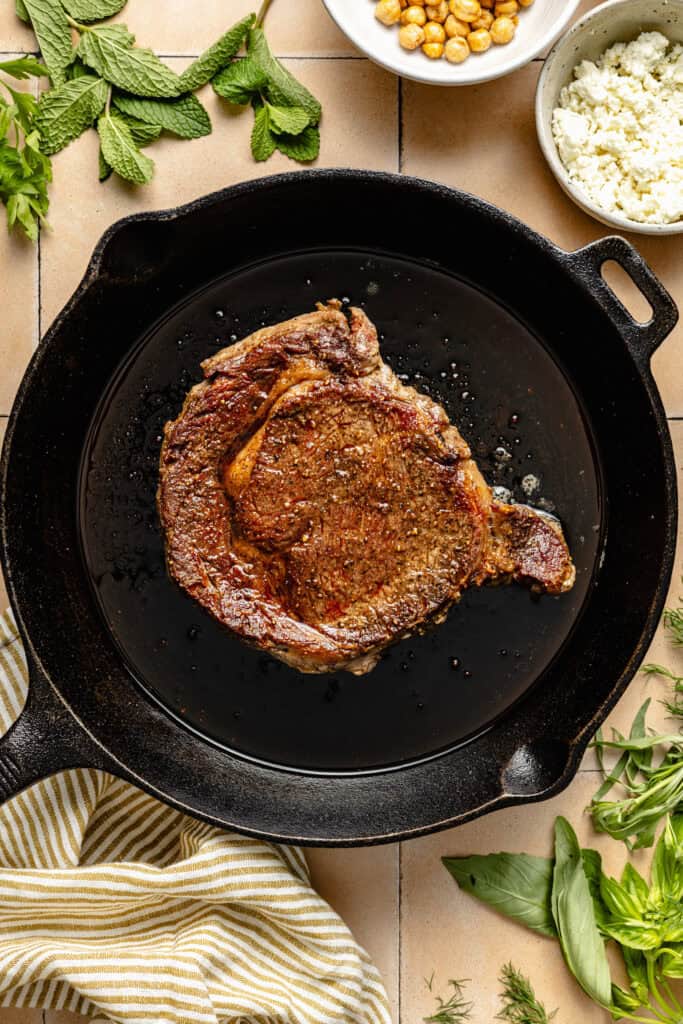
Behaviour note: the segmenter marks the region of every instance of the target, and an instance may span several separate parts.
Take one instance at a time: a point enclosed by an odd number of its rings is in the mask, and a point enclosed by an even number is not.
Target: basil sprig
[[[555,822],[555,852],[553,858],[531,858],[526,854],[501,853],[463,858],[444,858],[444,864],[461,888],[507,916],[543,934],[557,936],[567,967],[589,997],[619,1020],[642,1021],[644,1011],[663,1024],[682,1024],[683,1010],[671,988],[669,980],[683,978],[683,815],[669,818],[655,849],[649,884],[629,862],[618,880],[604,874],[598,852],[580,848],[573,827],[561,816]],[[629,982],[628,990],[612,983],[605,945],[611,940],[620,952]]]

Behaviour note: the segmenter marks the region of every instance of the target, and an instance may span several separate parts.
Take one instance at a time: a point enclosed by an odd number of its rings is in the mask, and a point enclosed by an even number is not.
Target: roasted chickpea
[[[493,42],[499,45],[503,45],[509,43],[515,35],[516,27],[513,21],[510,17],[503,16],[495,18],[489,30]]]
[[[436,43],[444,43],[446,36],[445,31],[443,26],[435,22],[430,21],[424,26],[425,38],[425,44]]]
[[[470,33],[466,39],[473,53],[482,53],[490,48],[492,41],[490,34],[486,29],[480,29]]]
[[[423,44],[425,39],[424,29],[415,23],[406,25],[400,27],[398,34],[401,47],[407,50],[415,50]]]
[[[494,0],[480,0],[480,4],[482,8],[489,9],[493,10],[494,4]]]
[[[508,16],[513,16],[517,14],[519,10],[519,5],[516,0],[496,0],[494,8],[495,17]]]
[[[385,25],[389,26],[397,23],[400,19],[401,13],[401,9],[399,0],[379,0],[375,8],[375,17]]]
[[[423,43],[422,50],[429,59],[438,59],[442,57],[444,52],[444,46],[442,42]]]
[[[530,7],[533,4],[534,0],[518,0],[519,5],[524,8]]]
[[[448,61],[452,63],[461,63],[469,57],[470,53],[469,45],[466,39],[461,36],[454,36],[448,40],[445,46],[445,56]]]
[[[401,16],[401,23],[405,25],[411,24],[415,24],[423,27],[427,20],[427,16],[424,8],[417,5],[411,5],[404,10]]]
[[[471,22],[477,19],[481,12],[481,6],[478,0],[450,0],[449,7],[451,13],[457,18],[462,21]]]
[[[449,13],[448,0],[440,0],[439,4],[431,4],[426,6],[425,9],[428,20],[437,22],[443,24],[448,16]]]
[[[487,10],[482,10],[480,17],[473,22],[469,26],[472,31],[483,29],[488,30],[493,22],[494,18],[493,14]]]
[[[444,26],[446,33],[449,38],[458,36],[462,37],[466,37],[471,30],[471,26],[466,22],[460,21],[451,14],[446,20]]]

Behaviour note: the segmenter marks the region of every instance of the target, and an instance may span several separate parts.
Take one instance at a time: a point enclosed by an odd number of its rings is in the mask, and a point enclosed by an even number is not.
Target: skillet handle
[[[107,767],[106,756],[82,729],[47,679],[36,662],[29,656],[29,686],[25,705],[19,717],[0,740],[0,806],[34,783],[62,770],[77,767]]]
[[[589,275],[589,286],[624,338],[633,357],[640,366],[647,366],[656,349],[677,323],[679,314],[674,300],[636,249],[626,240],[619,236],[606,236],[568,255],[575,269],[583,277]],[[642,323],[635,320],[605,281],[601,273],[603,264],[612,259],[621,266],[651,305],[653,314],[649,321]]]

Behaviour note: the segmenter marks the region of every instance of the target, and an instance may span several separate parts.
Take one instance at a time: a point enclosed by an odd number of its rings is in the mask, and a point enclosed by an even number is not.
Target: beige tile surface
[[[135,188],[113,178],[101,186],[97,180],[98,139],[92,130],[55,157],[51,220],[55,231],[43,237],[42,254],[43,327],[48,325],[76,287],[86,267],[93,246],[106,227],[119,218],[135,211],[175,206],[238,181],[283,171],[294,171],[298,165],[278,153],[264,164],[255,164],[250,155],[249,138],[253,118],[250,110],[236,112],[207,88],[200,93],[213,121],[213,135],[189,142],[163,138],[148,151],[156,162],[155,180],[144,188]],[[287,60],[287,65],[320,99],[326,112],[319,166],[358,165],[375,169],[397,169],[397,86],[394,78],[366,60]],[[181,70],[188,61],[172,61],[173,66]]]
[[[595,787],[594,773],[581,773],[567,791],[550,802],[500,811],[458,829],[402,845],[401,1018],[402,1023],[414,1024],[433,1011],[434,1001],[423,981],[434,973],[434,991],[446,992],[448,978],[471,979],[466,989],[475,1004],[470,1024],[492,1024],[499,1010],[498,979],[501,966],[510,960],[530,978],[538,995],[549,1011],[559,1006],[558,1020],[565,1024],[606,1024],[607,1015],[590,1002],[568,975],[556,942],[537,935],[499,915],[460,890],[440,862],[441,856],[463,856],[503,851],[528,852],[543,856],[551,854],[553,821],[561,813],[573,823],[582,844],[592,846],[603,854],[605,871],[618,875],[626,857],[624,846],[604,837],[596,837],[584,809]],[[648,858],[640,854],[634,861],[641,868]]]
[[[355,850],[338,850],[310,849],[306,851],[314,885],[348,924],[359,942],[368,950],[381,972],[387,989],[394,1016],[398,1020],[399,942],[399,847],[395,845]]]
[[[185,0],[165,0],[161,10],[158,0],[132,0],[114,20],[125,22],[136,35],[138,42],[164,55],[197,54],[210,45],[237,20],[259,7],[259,2],[248,0],[231,0],[227,3],[217,3],[213,0],[194,0],[190,6]],[[266,22],[267,34],[272,47],[279,55],[348,55],[357,53],[328,16],[321,0],[274,0]],[[0,7],[0,51],[19,50],[35,50],[37,46],[33,32],[15,14],[13,0],[4,0]]]
[[[538,146],[533,113],[534,91],[541,65],[539,61],[505,78],[504,83],[493,82],[466,89],[451,90],[444,104],[442,90],[406,82],[403,89],[403,171],[437,180],[480,196],[508,210],[565,249],[572,250],[610,232],[579,210],[563,193],[546,164]],[[653,369],[669,416],[683,416],[683,375],[680,371],[680,349],[683,342],[683,326],[681,322],[653,358]],[[659,238],[633,235],[630,239],[675,296],[683,296],[683,264],[681,236]],[[636,288],[628,287],[631,296]]]
[[[185,0],[164,0],[163,17],[159,17],[159,0],[132,0],[115,20],[124,21],[135,34],[140,44],[153,47],[158,53],[182,55],[198,53],[210,45],[237,20],[258,9],[260,0],[232,0],[228,4],[218,3],[213,0],[196,0],[189,6]],[[321,0],[299,0],[294,4],[289,0],[273,0],[265,25],[271,47],[279,55],[302,55],[311,56],[348,55],[356,52],[328,15]]]

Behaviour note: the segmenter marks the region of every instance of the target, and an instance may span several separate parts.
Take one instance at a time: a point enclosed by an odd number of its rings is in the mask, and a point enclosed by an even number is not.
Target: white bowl
[[[484,54],[473,54],[460,65],[452,64],[445,59],[433,60],[426,57],[420,49],[410,52],[402,49],[398,43],[398,26],[386,27],[374,17],[375,0],[323,0],[330,15],[351,42],[377,64],[403,77],[424,83],[451,86],[476,84],[503,76],[525,65],[547,50],[568,24],[581,0],[537,0],[531,7],[521,11],[516,35],[512,42],[506,45],[493,46]]]
[[[613,214],[596,205],[579,187],[569,180],[568,173],[559,156],[552,132],[552,113],[558,102],[561,89],[572,80],[574,67],[583,59],[595,60],[611,45],[619,41],[630,42],[644,31],[658,31],[674,42],[683,42],[683,0],[609,0],[578,21],[557,43],[546,60],[538,82],[535,105],[537,133],[541,148],[558,182],[570,198],[587,213],[602,223],[619,230],[650,235],[669,235],[683,232],[683,221],[666,224],[656,224],[636,222],[618,214]]]

